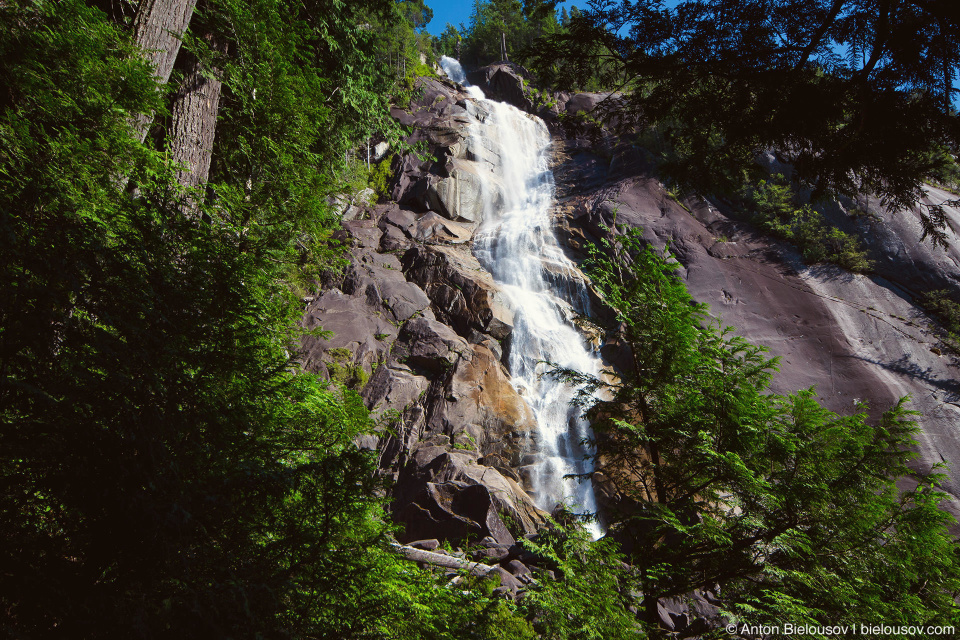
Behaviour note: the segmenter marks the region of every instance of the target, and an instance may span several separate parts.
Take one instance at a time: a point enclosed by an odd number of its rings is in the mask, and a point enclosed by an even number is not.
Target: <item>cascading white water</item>
[[[551,212],[554,202],[554,180],[547,161],[551,138],[543,121],[508,104],[485,99],[478,87],[467,87],[486,112],[471,128],[471,151],[488,169],[482,173],[484,208],[484,221],[474,239],[474,254],[497,282],[515,316],[508,363],[514,385],[532,408],[538,423],[538,441],[534,450],[536,462],[530,467],[533,498],[540,508],[550,511],[562,502],[579,511],[597,512],[592,483],[563,477],[572,474],[585,474],[593,469],[580,442],[589,435],[589,426],[571,402],[576,389],[544,374],[548,363],[599,376],[602,364],[572,323],[575,311],[586,312],[586,290],[577,268],[561,251],[552,229]],[[457,60],[444,57],[440,63],[450,79],[463,83],[465,76]],[[558,292],[555,281],[571,284]],[[595,538],[601,534],[598,525],[591,526]]]

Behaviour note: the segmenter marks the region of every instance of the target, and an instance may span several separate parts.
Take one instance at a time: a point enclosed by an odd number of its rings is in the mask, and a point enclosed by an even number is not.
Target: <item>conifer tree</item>
[[[916,424],[905,398],[873,422],[863,406],[854,415],[840,416],[821,408],[812,389],[781,398],[766,390],[776,363],[756,347],[709,319],[704,305],[694,304],[676,272],[678,264],[642,244],[638,231],[617,237],[617,244],[593,253],[591,276],[614,311],[634,366],[612,378],[601,379],[567,370],[559,374],[584,386],[580,400],[589,408],[594,434],[596,482],[607,499],[603,515],[636,571],[645,622],[652,631],[659,627],[658,600],[700,590],[717,591],[724,610],[751,623],[859,624],[879,620],[892,624],[955,624],[960,618],[960,556],[947,528],[954,520],[939,508],[938,476],[920,476],[909,467]],[[920,486],[913,491],[899,491],[895,480],[907,477]]]
[[[922,181],[943,171],[960,144],[960,125],[953,106],[956,93],[951,80],[957,73],[960,21],[948,2],[907,0],[777,0],[773,2],[718,0],[673,3],[648,1],[595,3],[578,19],[572,15],[568,31],[539,42],[531,65],[545,82],[582,86],[591,79],[607,89],[624,92],[610,112],[626,128],[654,127],[663,133],[673,155],[660,168],[673,183],[701,193],[725,194],[735,191],[758,153],[773,148],[793,167],[793,181],[812,190],[814,199],[837,194],[875,194],[893,208],[909,208],[920,198]],[[924,221],[928,233],[935,231],[936,221],[929,214]]]

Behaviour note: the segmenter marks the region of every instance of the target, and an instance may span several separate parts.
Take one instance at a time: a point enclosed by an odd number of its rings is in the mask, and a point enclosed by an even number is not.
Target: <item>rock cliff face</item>
[[[410,154],[396,160],[391,202],[379,205],[343,225],[342,237],[354,245],[345,273],[306,306],[305,327],[322,327],[335,335],[326,339],[308,337],[303,345],[305,367],[357,388],[383,427],[378,435],[365,437],[361,445],[378,451],[381,469],[392,479],[392,509],[395,520],[403,526],[400,542],[437,539],[459,544],[486,538],[507,550],[519,536],[536,532],[545,515],[534,506],[519,473],[536,428],[531,410],[512,385],[502,357],[511,337],[513,318],[493,280],[472,255],[469,243],[483,216],[480,171],[490,171],[476,147],[484,141],[470,136],[470,124],[488,117],[481,105],[453,83],[421,78],[418,97],[407,110],[396,110],[393,115],[414,129],[409,142],[426,144],[430,156],[425,160]]]
[[[328,339],[308,337],[303,346],[306,368],[356,387],[383,426],[377,436],[364,437],[363,446],[377,450],[382,470],[392,479],[392,511],[404,527],[400,542],[436,539],[460,543],[486,538],[488,553],[517,582],[508,565],[518,560],[514,539],[535,532],[545,515],[533,505],[523,474],[536,441],[536,426],[528,405],[511,384],[505,364],[514,320],[493,280],[471,254],[471,239],[483,218],[480,174],[488,169],[469,125],[489,116],[459,85],[435,79],[420,79],[419,96],[407,110],[395,110],[394,116],[412,128],[411,142],[427,145],[426,159],[411,154],[396,159],[391,201],[372,207],[343,226],[342,236],[353,244],[349,268],[306,306],[304,324],[334,332]],[[568,256],[582,258],[584,245],[611,233],[605,227],[628,225],[643,228],[645,237],[659,248],[669,243],[693,296],[742,335],[782,358],[773,391],[785,393],[814,385],[827,408],[848,412],[856,401],[866,401],[877,414],[908,393],[922,416],[917,467],[924,471],[941,462],[952,463],[945,489],[960,498],[960,386],[956,360],[941,348],[929,320],[915,303],[916,295],[933,288],[960,291],[960,239],[945,251],[919,241],[920,227],[913,212],[891,213],[865,203],[873,215],[847,219],[841,205],[825,213],[861,236],[876,265],[876,276],[854,275],[831,266],[806,266],[794,249],[770,239],[706,200],[679,203],[641,165],[639,152],[598,130],[571,129],[562,113],[590,112],[607,97],[595,94],[561,95],[537,110],[555,132],[555,171],[558,187],[556,226]],[[469,76],[490,95],[531,111],[536,109],[515,72],[503,64]],[[614,366],[619,357],[613,336],[602,351]],[[950,211],[952,229],[960,229],[960,212]],[[947,507],[960,516],[960,500]]]
[[[682,275],[694,299],[709,304],[711,313],[755,344],[765,345],[781,362],[771,390],[785,394],[813,386],[826,407],[837,412],[851,412],[858,401],[866,402],[875,416],[909,394],[912,408],[920,411],[917,470],[929,472],[933,466],[946,461],[948,478],[942,488],[955,498],[945,508],[960,517],[960,387],[957,357],[942,347],[935,324],[917,304],[918,295],[937,288],[958,292],[960,238],[956,237],[960,212],[947,208],[950,246],[942,250],[923,240],[917,211],[888,212],[874,202],[858,203],[865,213],[853,218],[846,213],[853,203],[838,203],[823,211],[846,231],[857,234],[875,265],[874,275],[853,274],[832,265],[806,265],[796,251],[731,216],[722,206],[698,199],[681,203],[643,168],[637,151],[608,138],[600,142],[574,137],[558,141],[559,226],[568,250],[576,256],[586,243],[611,234],[605,227],[626,226],[642,228],[646,239],[656,247],[668,246],[682,266]],[[955,196],[930,188],[927,200],[938,203]],[[609,345],[604,354],[616,360],[616,347]]]

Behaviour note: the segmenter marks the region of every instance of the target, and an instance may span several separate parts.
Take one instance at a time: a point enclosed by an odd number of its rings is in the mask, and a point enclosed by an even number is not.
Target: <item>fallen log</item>
[[[407,559],[445,568],[468,571],[471,575],[483,576],[494,570],[495,567],[461,558],[427,551],[395,543],[390,544],[403,554]]]

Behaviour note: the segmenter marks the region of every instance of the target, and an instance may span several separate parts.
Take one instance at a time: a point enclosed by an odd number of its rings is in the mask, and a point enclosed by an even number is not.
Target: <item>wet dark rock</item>
[[[386,317],[396,323],[402,322],[416,315],[426,313],[431,302],[422,289],[404,277],[401,265],[396,256],[389,254],[383,254],[367,249],[359,249],[354,252],[341,284],[341,289],[345,294],[355,297],[363,297],[374,314]]]
[[[538,555],[518,544],[513,544],[508,550],[508,555],[505,557],[507,562],[515,560],[519,561],[525,564],[536,565],[541,564],[541,559]]]

